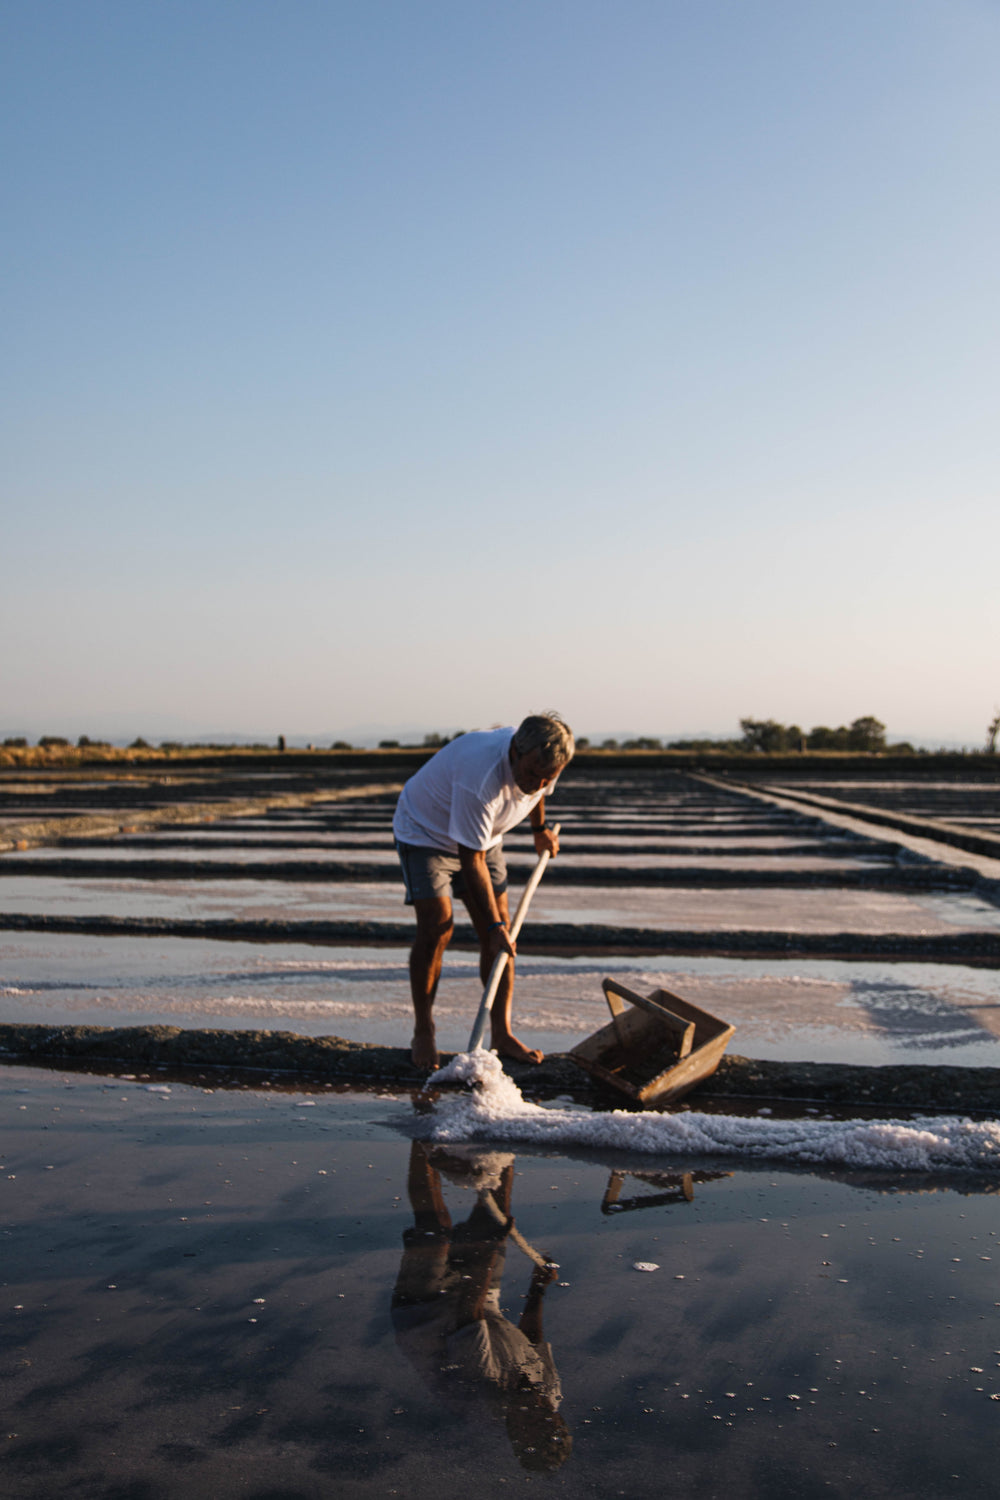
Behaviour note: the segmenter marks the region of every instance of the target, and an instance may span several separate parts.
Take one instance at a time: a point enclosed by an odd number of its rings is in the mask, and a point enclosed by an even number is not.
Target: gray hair
[[[520,756],[536,750],[540,752],[541,766],[547,770],[561,769],[572,759],[575,749],[574,738],[571,730],[558,713],[551,711],[545,713],[529,715],[522,722],[514,733],[513,744]]]

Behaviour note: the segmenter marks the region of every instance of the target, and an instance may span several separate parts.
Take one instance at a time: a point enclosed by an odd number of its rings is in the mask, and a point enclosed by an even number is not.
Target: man
[[[556,713],[528,716],[519,727],[463,734],[442,748],[405,784],[396,809],[393,828],[406,886],[406,903],[414,906],[418,931],[409,962],[415,1025],[411,1054],[415,1065],[432,1071],[439,1065],[432,1011],[444,954],[454,929],[452,894],[460,896],[467,908],[480,943],[480,974],[485,987],[495,958],[503,951],[513,960],[516,948],[509,934],[506,867],[502,849],[502,835],[530,815],[536,852],[558,854],[559,842],[545,821],[545,800],[574,753],[573,733]],[[491,1013],[492,1045],[502,1058],[541,1063],[543,1053],[525,1046],[510,1030],[515,965],[507,963]]]

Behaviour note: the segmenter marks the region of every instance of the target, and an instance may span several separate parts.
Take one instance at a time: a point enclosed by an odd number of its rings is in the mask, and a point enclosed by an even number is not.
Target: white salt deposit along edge
[[[745,1156],[754,1159],[921,1172],[1000,1168],[1000,1121],[977,1122],[954,1117],[921,1118],[907,1122],[855,1120],[842,1121],[757,1119],[690,1112],[670,1114],[549,1108],[526,1101],[493,1052],[460,1053],[433,1077],[432,1084],[451,1081],[469,1085],[469,1092],[443,1096],[437,1103],[426,1137],[437,1142],[512,1141],[620,1149],[645,1154]]]

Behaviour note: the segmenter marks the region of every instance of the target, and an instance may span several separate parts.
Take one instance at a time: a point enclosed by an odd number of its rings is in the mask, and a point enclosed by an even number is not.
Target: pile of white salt
[[[526,1101],[493,1052],[460,1053],[433,1078],[434,1085],[450,1082],[464,1084],[464,1090],[442,1094],[429,1121],[428,1138],[438,1142],[483,1141],[526,1142],[548,1146],[574,1146],[676,1156],[724,1156],[872,1169],[925,1172],[1000,1169],[1000,1122],[954,1117],[921,1117],[907,1121],[877,1120],[772,1119],[686,1111],[674,1114],[617,1110],[603,1113],[580,1107],[542,1106]]]

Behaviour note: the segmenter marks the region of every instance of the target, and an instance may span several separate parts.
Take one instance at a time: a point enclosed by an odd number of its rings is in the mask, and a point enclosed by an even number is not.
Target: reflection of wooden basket
[[[732,1172],[693,1171],[680,1174],[656,1172],[630,1167],[626,1169],[612,1169],[601,1207],[602,1214],[608,1215],[676,1203],[693,1201],[695,1184],[709,1183],[732,1176]],[[621,1192],[627,1176],[657,1188],[658,1192],[622,1199]]]
[[[581,1067],[619,1089],[641,1104],[663,1104],[679,1099],[716,1070],[735,1028],[679,997],[659,988],[649,996],[641,996],[608,977],[602,983],[613,1020],[567,1054]]]

